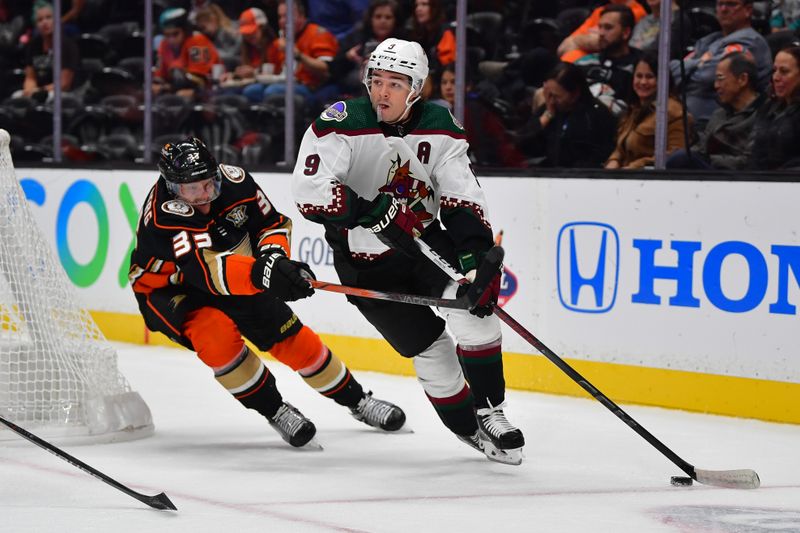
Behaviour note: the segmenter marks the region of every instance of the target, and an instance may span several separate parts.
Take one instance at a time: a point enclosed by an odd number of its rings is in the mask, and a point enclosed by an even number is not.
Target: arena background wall
[[[800,237],[795,213],[800,183],[785,182],[493,177],[480,179],[491,206],[489,218],[506,251],[501,305],[513,316],[611,398],[620,403],[633,403],[800,424],[800,323],[797,306],[800,301]],[[128,260],[140,207],[157,173],[137,170],[77,170],[22,167],[16,171],[36,218],[83,301],[109,339],[137,343],[170,343],[164,337],[146,332],[127,282]],[[319,292],[311,299],[291,304],[303,321],[318,330],[338,355],[355,369],[412,375],[411,362],[396,355],[341,295]],[[338,282],[320,226],[305,221],[296,210],[290,196],[290,175],[283,173],[259,173],[254,175],[276,207],[294,219],[293,256],[311,264],[319,279]],[[509,387],[585,397],[583,390],[512,331],[504,327],[505,371]]]

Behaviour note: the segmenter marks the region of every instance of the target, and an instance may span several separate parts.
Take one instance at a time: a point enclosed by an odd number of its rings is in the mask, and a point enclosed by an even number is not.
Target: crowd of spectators
[[[668,168],[778,170],[800,166],[795,147],[800,139],[800,9],[794,0],[561,0],[550,2],[469,0],[468,6],[464,121],[476,166],[645,169],[654,165],[658,44],[662,2],[669,1],[672,15],[667,120]],[[287,3],[283,0],[233,1],[154,0],[153,134],[153,151],[168,140],[194,133],[205,139],[221,159],[246,164],[270,164],[282,159],[287,54],[294,58],[294,100],[298,131],[326,106],[339,99],[365,95],[361,68],[377,44],[391,36],[419,41],[428,55],[432,71],[424,98],[453,110],[455,98],[455,0],[295,0],[293,51],[286,48]],[[0,0],[0,126],[13,132],[12,151],[18,160],[42,160],[51,157],[54,83],[62,89],[63,156],[73,160],[135,160],[143,155],[144,8],[141,0],[65,0],[58,15],[48,1]],[[60,79],[52,79],[53,27],[60,20],[63,29]]]

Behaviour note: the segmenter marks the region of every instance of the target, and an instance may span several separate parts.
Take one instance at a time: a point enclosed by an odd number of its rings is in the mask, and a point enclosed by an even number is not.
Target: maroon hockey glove
[[[493,314],[493,307],[498,301],[501,283],[502,269],[499,269],[495,276],[494,276],[474,307],[470,309],[470,313],[482,318]],[[482,263],[485,253],[481,252],[464,252],[459,255],[459,269],[468,279],[472,280],[478,267]],[[468,284],[459,289],[458,296],[467,290]]]
[[[425,228],[413,212],[406,204],[387,194],[380,194],[370,203],[369,212],[358,219],[358,223],[379,238],[384,244],[409,256],[415,257],[421,254],[414,241],[414,237],[419,236]]]
[[[253,285],[264,290],[267,294],[283,301],[293,301],[311,296],[314,291],[307,279],[316,279],[308,264],[290,260],[281,252],[274,251],[256,259],[251,272],[251,280]]]

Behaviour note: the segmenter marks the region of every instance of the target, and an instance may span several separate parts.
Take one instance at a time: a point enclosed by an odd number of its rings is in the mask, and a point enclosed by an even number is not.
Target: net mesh
[[[121,440],[140,437],[153,432],[152,420],[148,407],[118,371],[116,351],[107,342],[88,312],[77,304],[76,292],[37,225],[15,173],[10,154],[8,133],[0,129],[0,415],[38,434],[53,438],[89,437],[93,440]],[[0,429],[0,439],[11,439],[10,431]]]

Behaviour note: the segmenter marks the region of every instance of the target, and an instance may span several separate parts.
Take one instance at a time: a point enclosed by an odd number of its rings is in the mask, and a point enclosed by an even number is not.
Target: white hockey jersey
[[[346,235],[348,249],[355,257],[374,257],[389,249],[376,236],[358,225],[357,219],[367,213],[369,202],[381,193],[387,193],[408,204],[425,227],[439,217],[456,243],[457,250],[486,250],[493,244],[485,197],[471,168],[467,154],[468,146],[463,128],[447,109],[427,102],[415,104],[409,121],[399,127],[378,123],[368,98],[358,98],[333,104],[321,114],[304,134],[293,175],[292,190],[298,209],[306,218],[335,228]]]

